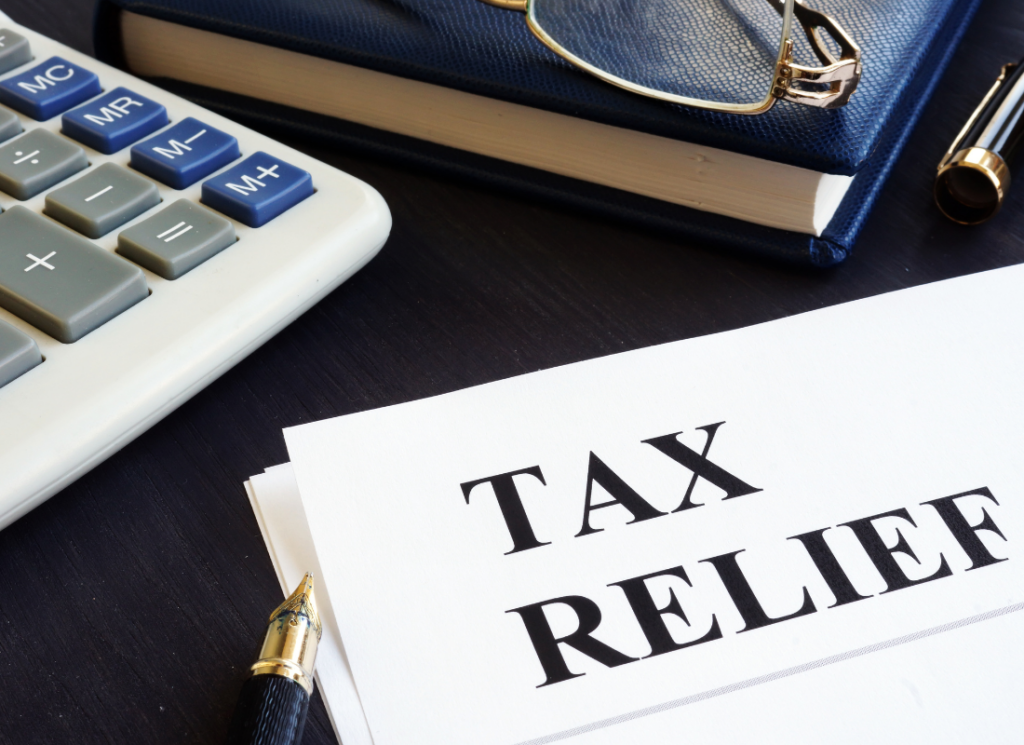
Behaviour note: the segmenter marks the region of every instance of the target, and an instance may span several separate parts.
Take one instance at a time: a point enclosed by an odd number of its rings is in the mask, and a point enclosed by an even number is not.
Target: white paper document
[[[285,430],[291,463],[252,480],[250,495],[285,589],[312,567],[328,601],[318,680],[344,745],[516,745],[528,743],[702,742],[1015,742],[1022,727],[1024,581],[1024,267],[1013,267],[876,297],[735,331],[592,360],[423,400]]]

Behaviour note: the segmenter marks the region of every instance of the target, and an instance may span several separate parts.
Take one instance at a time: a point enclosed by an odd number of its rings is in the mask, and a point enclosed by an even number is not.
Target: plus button
[[[41,259],[30,253],[25,256],[34,262],[23,271],[28,272],[30,271],[38,266],[42,266],[51,271],[56,268],[47,261],[54,256],[56,252],[52,251]]]

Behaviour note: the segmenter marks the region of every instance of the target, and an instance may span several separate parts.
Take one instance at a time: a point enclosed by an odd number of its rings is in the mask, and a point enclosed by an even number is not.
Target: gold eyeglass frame
[[[801,0],[767,0],[782,16],[784,22],[782,38],[771,85],[762,101],[746,104],[714,102],[660,91],[628,81],[590,64],[563,47],[536,24],[529,10],[530,0],[478,0],[492,6],[524,13],[530,31],[553,52],[597,78],[633,93],[668,102],[718,112],[753,115],[768,111],[779,99],[818,108],[831,109],[845,106],[858,84],[862,73],[861,49],[833,17],[809,7]],[[792,20],[796,17],[823,67],[807,67],[793,62]],[[821,31],[826,32],[839,47],[840,57],[835,57],[824,42]]]

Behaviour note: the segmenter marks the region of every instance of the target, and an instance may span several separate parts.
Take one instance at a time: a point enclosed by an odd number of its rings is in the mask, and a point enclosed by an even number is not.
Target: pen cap
[[[977,224],[988,220],[998,212],[1008,191],[1010,182],[1010,164],[1019,151],[1024,140],[1024,64],[1008,64],[959,134],[940,164],[934,186],[934,197],[939,208],[950,219],[963,224]]]

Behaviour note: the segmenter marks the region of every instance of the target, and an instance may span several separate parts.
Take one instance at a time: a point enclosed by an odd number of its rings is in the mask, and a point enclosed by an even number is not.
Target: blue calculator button
[[[311,175],[303,170],[288,164],[263,152],[257,152],[231,169],[203,183],[201,202],[251,227],[259,227],[314,193]]]
[[[131,148],[130,164],[133,168],[176,189],[184,189],[241,156],[236,138],[190,117]]]
[[[71,108],[101,93],[101,86],[96,74],[55,56],[26,72],[0,81],[0,102],[37,120],[46,120]]]
[[[99,98],[64,114],[62,118],[62,133],[103,153],[113,153],[166,125],[169,120],[164,106],[120,86]]]

